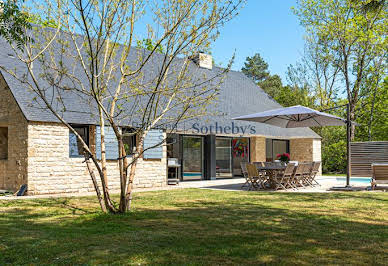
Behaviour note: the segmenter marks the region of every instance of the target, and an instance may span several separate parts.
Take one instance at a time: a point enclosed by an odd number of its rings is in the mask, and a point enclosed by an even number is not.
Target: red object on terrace
[[[277,158],[281,161],[284,162],[288,162],[290,159],[290,155],[288,153],[284,153],[282,154],[277,154]]]

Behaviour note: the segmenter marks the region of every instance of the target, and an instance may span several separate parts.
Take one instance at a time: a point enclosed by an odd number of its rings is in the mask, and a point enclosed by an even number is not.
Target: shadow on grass
[[[76,206],[72,200],[48,200],[26,203],[20,207],[13,206],[0,216],[0,264],[122,264],[277,264],[281,263],[292,264],[383,264],[387,258],[387,225],[370,222],[351,220],[345,215],[318,215],[309,210],[286,208],[287,202],[292,201],[326,200],[329,198],[342,200],[350,197],[346,194],[329,195],[281,193],[250,197],[243,194],[244,198],[226,197],[225,202],[218,202],[219,193],[193,193],[194,197],[189,200],[170,201],[172,196],[164,192],[156,195],[165,195],[168,205],[161,204],[159,208],[149,209],[141,205],[143,198],[139,198],[139,208],[128,214],[122,215],[107,215],[96,212],[93,207],[84,208]],[[44,209],[36,211],[43,204]],[[269,198],[274,202],[268,202]]]
[[[299,191],[302,193],[293,192],[280,192],[283,194],[287,195],[294,200],[303,201],[310,200],[314,200],[314,201],[323,199],[325,200],[329,198],[342,199],[355,199],[353,198],[368,199],[375,200],[384,202],[388,202],[388,199],[379,198],[374,195],[370,194],[376,192],[365,191],[365,187],[359,187],[358,191],[363,191],[366,193],[361,197],[357,195],[358,193],[351,192],[341,193],[334,193],[314,192],[314,193]],[[216,185],[204,187],[202,188],[207,189],[211,189],[231,191],[243,191],[249,193],[271,193],[276,191],[272,190],[267,190],[249,191],[245,188],[241,188],[244,183],[239,183],[237,184]],[[298,193],[298,198],[292,195]],[[367,196],[368,193],[371,196]]]

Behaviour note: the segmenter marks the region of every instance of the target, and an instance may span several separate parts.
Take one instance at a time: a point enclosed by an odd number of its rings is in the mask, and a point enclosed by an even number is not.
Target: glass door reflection
[[[182,180],[198,180],[203,179],[203,138],[196,136],[183,136],[183,169]]]
[[[232,139],[230,138],[216,138],[216,176],[219,177],[231,177],[233,176],[232,171],[232,149],[231,145]]]
[[[243,138],[233,138],[232,141],[232,145],[233,165],[233,176],[242,176],[241,166],[241,162],[249,162],[249,138],[245,138],[241,137]]]

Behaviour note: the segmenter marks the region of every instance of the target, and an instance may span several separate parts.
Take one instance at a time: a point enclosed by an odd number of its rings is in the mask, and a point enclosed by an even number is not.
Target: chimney
[[[191,60],[196,63],[199,67],[208,69],[212,69],[212,56],[204,53],[202,52],[198,52],[198,53],[190,57]]]

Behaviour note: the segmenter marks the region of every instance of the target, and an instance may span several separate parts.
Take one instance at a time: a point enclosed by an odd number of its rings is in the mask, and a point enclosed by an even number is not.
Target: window
[[[277,156],[278,154],[289,153],[289,141],[287,140],[273,140],[273,156],[274,160],[278,160]]]
[[[166,144],[167,148],[167,157],[170,158],[180,158],[180,146],[179,135],[177,134],[167,134]]]
[[[271,162],[273,159],[272,139],[266,139],[266,160],[267,162]]]
[[[277,160],[277,155],[280,154],[285,153],[289,153],[289,140],[288,140],[267,139],[266,140],[266,161],[272,161]]]
[[[6,127],[0,127],[0,160],[6,160],[8,157],[8,128]]]
[[[74,133],[70,131],[69,134],[69,149],[70,157],[83,157],[84,155],[84,150],[82,146],[82,144]],[[87,126],[72,126],[74,129],[81,137],[86,143],[89,147],[89,127]]]
[[[136,134],[134,134],[135,130],[136,129],[130,128],[122,128],[123,140],[125,150],[127,155],[132,155],[135,151],[137,143],[136,140]]]

